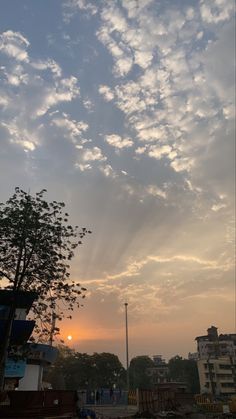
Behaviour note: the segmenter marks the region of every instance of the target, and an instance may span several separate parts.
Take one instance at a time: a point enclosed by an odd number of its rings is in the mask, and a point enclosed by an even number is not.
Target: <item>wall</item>
[[[19,385],[18,390],[20,391],[31,390],[38,391],[36,390],[41,390],[42,377],[42,373],[43,371],[42,366],[38,365],[27,364],[24,377],[20,380],[19,381]]]

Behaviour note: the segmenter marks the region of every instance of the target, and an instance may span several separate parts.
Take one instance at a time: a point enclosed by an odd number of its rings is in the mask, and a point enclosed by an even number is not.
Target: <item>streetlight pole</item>
[[[128,339],[128,315],[127,310],[128,304],[127,302],[124,304],[125,308],[125,315],[126,333],[126,358],[127,376],[127,392],[129,392],[129,356]]]

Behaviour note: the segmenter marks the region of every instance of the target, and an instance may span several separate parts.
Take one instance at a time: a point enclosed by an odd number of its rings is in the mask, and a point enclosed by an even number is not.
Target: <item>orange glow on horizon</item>
[[[80,328],[73,328],[71,324],[67,326],[65,323],[61,328],[61,333],[60,334],[62,339],[66,341],[71,341],[75,342],[79,341],[102,340],[116,340],[123,339],[124,330],[120,329],[115,329],[95,328],[88,328],[84,329]]]

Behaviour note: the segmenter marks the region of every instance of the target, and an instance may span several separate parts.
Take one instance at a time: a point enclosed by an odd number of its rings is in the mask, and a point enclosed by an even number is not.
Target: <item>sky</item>
[[[167,359],[177,354],[184,356],[196,350],[195,337],[206,333],[208,327],[215,324],[221,333],[235,333],[234,203],[235,172],[234,149],[234,78],[235,70],[234,37],[235,27],[234,2],[229,0],[1,0],[0,31],[0,201],[5,202],[18,186],[33,194],[46,187],[48,200],[64,201],[72,224],[89,227],[93,234],[85,238],[71,266],[71,276],[89,289],[83,306],[74,312],[73,319],[61,323],[62,337],[73,336],[68,344],[80,352],[109,352],[117,354],[121,361],[125,362],[125,320],[124,303],[128,302],[129,356],[162,354]]]

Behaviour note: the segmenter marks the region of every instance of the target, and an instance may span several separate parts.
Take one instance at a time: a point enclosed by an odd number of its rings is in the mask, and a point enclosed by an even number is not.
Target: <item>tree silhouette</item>
[[[168,364],[169,370],[169,379],[175,381],[185,382],[188,386],[188,390],[195,394],[199,393],[200,389],[199,378],[198,373],[197,362],[193,360],[183,359],[181,356],[177,355],[170,359]]]
[[[64,389],[71,390],[75,389],[90,390],[94,390],[104,388],[111,388],[115,385],[117,389],[121,389],[125,388],[125,370],[117,356],[110,353],[95,353],[91,355],[84,353],[76,352],[65,346],[60,345],[58,348],[59,350],[59,355],[55,363],[46,370],[44,379],[50,382],[54,389]]]
[[[150,389],[152,386],[151,378],[148,374],[148,368],[150,368],[154,367],[154,363],[152,359],[149,357],[145,355],[140,355],[142,356],[137,356],[131,359],[130,366],[129,365],[130,385],[131,389],[137,389],[135,388],[146,389]]]
[[[87,233],[92,233],[86,228],[72,227],[68,222],[68,214],[64,212],[65,203],[53,201],[49,203],[44,200],[45,188],[34,196],[32,196],[17,187],[12,197],[4,204],[0,203],[0,280],[3,280],[5,288],[12,290],[12,301],[6,325],[4,339],[0,347],[0,389],[3,389],[5,363],[9,346],[12,326],[15,315],[15,305],[18,291],[35,291],[38,295],[38,300],[33,304],[32,309],[36,323],[35,330],[41,340],[48,340],[51,334],[59,332],[59,328],[55,327],[55,319],[61,320],[67,311],[72,311],[75,305],[80,306],[79,297],[84,298],[86,289],[74,281],[70,280],[69,263],[73,256],[75,250]],[[54,321],[54,329],[52,332],[52,317]],[[62,311],[60,306],[61,301],[64,306]]]

